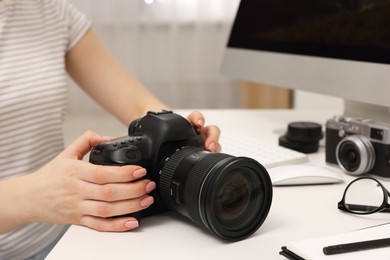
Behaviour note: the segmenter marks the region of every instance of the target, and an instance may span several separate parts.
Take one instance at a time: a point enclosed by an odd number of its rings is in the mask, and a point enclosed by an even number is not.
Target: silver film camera
[[[384,177],[390,178],[390,124],[380,122],[376,122],[370,119],[363,119],[350,117],[336,116],[326,122],[326,162],[332,164],[337,164],[347,173],[353,175],[361,175],[366,173]]]

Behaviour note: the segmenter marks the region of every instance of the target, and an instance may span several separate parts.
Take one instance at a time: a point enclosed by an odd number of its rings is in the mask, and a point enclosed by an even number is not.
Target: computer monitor
[[[344,113],[352,116],[367,117],[382,121],[390,121],[389,111],[390,97],[390,0],[284,0],[241,0],[222,62],[222,74],[238,79],[275,85],[288,88],[313,92],[343,98],[345,102]]]

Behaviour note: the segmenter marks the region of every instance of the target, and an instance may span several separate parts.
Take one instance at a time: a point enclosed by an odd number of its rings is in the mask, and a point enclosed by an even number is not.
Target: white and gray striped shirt
[[[30,173],[36,170],[49,161],[64,148],[62,130],[64,114],[66,110],[68,97],[67,82],[64,60],[66,52],[74,46],[90,27],[90,21],[71,4],[64,0],[0,0],[0,180]],[[59,234],[64,230],[64,226],[39,223],[33,223],[6,234],[0,235],[0,259],[25,259],[43,249]]]

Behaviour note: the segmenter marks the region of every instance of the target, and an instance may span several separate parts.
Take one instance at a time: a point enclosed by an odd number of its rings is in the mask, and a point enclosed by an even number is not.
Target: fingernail
[[[151,181],[152,182],[149,182],[146,186],[146,192],[149,193],[156,188],[156,183]]]
[[[197,122],[197,126],[200,128],[202,128],[204,124],[203,120],[199,119]]]
[[[146,175],[146,170],[147,169],[142,168],[138,169],[135,171],[133,173],[134,178],[138,178],[142,177]]]
[[[138,221],[134,220],[131,220],[126,222],[125,221],[124,225],[126,228],[131,229],[137,228],[139,225]]]
[[[215,152],[216,148],[216,144],[213,142],[209,144],[208,149],[209,151],[214,152]]]
[[[151,205],[152,203],[153,205],[154,199],[152,196],[147,196],[149,197],[146,197],[140,201],[140,206],[145,207],[147,207]]]

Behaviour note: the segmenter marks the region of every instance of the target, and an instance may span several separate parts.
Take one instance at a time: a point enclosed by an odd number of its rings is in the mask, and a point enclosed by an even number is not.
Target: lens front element
[[[214,199],[214,204],[216,216],[219,222],[228,225],[235,222],[246,215],[245,212],[246,212],[251,201],[252,200],[251,195],[255,190],[252,184],[248,182],[248,178],[238,171],[229,173],[216,189],[216,196]]]
[[[372,168],[374,164],[375,160],[375,152],[372,144],[368,138],[364,136],[358,135],[350,135],[341,140],[338,144],[336,148],[336,159],[340,167],[347,173],[354,175],[360,175],[369,172]]]
[[[265,197],[263,184],[255,171],[249,167],[245,167],[236,165],[229,167],[234,167],[231,171],[227,170],[219,180],[215,178],[214,190],[209,193],[209,198],[204,203],[205,208],[208,213],[207,218],[210,225],[212,227],[218,232],[223,232],[226,234],[230,234],[248,232],[250,228],[254,228],[253,223],[261,213],[261,208],[265,205],[264,201]],[[235,164],[239,162],[236,160]]]

